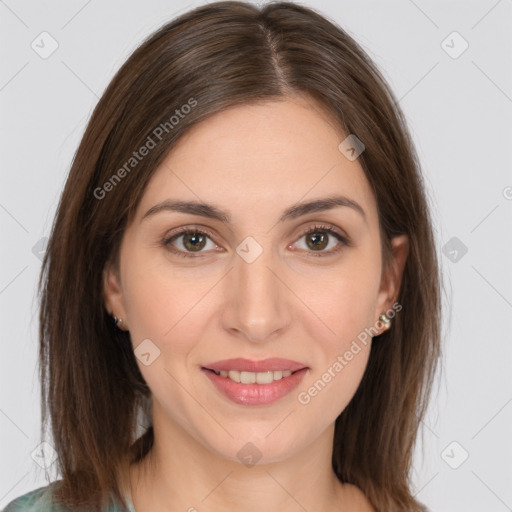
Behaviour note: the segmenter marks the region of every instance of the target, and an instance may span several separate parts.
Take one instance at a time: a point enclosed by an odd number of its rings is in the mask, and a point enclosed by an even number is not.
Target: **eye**
[[[198,228],[183,227],[178,229],[172,236],[166,237],[162,243],[169,251],[184,257],[196,257],[202,254],[204,248],[208,249],[208,241],[209,239],[213,247],[209,248],[215,250],[219,247],[211,240],[213,234]],[[304,250],[312,256],[327,256],[339,252],[343,246],[350,246],[349,240],[330,225],[316,225],[309,228],[300,235],[299,240],[306,236],[307,246]],[[323,250],[331,244],[329,238],[335,238],[338,242],[333,249],[327,250]],[[182,247],[176,247],[175,242],[181,239],[178,245]],[[308,239],[308,235],[314,235]]]
[[[343,246],[349,246],[350,244],[348,238],[339,233],[333,226],[327,225],[315,225],[314,227],[310,228],[303,232],[299,239],[306,238],[306,246],[305,250],[310,253],[311,256],[327,256],[339,252]],[[333,237],[339,242],[336,244],[331,244]],[[331,245],[331,249],[327,250],[323,250],[330,245]]]
[[[170,251],[180,256],[187,257],[195,257],[194,253],[201,253],[203,249],[207,246],[207,239],[210,239],[214,247],[212,248],[218,247],[211,240],[211,235],[208,233],[199,229],[186,227],[178,229],[178,232],[163,240],[163,245]],[[172,243],[182,237],[180,244],[183,249],[176,248]]]

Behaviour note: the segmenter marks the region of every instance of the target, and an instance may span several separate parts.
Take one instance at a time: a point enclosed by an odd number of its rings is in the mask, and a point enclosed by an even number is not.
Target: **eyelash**
[[[306,251],[311,257],[324,257],[338,253],[344,246],[351,247],[351,243],[348,238],[342,235],[334,229],[332,225],[316,224],[313,226],[308,228],[300,234],[297,240],[300,240],[303,236],[320,231],[324,232],[334,237],[341,243],[334,249],[327,251],[321,251],[317,252],[313,251]],[[186,252],[181,250],[176,249],[172,246],[172,242],[176,239],[185,234],[192,234],[207,235],[210,239],[214,238],[211,233],[203,228],[187,227],[181,227],[172,236],[164,238],[162,245],[169,251],[182,257],[197,258],[201,253]]]

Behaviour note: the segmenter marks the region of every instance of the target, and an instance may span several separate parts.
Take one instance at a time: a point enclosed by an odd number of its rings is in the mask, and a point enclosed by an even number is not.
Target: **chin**
[[[224,459],[251,467],[256,464],[260,466],[285,461],[297,453],[307,444],[307,440],[300,438],[288,430],[284,430],[280,432],[272,431],[278,424],[280,420],[273,423],[271,428],[266,427],[261,429],[261,432],[255,432],[254,427],[246,430],[237,432],[231,431],[233,438],[226,435],[224,441],[219,444],[219,439],[209,441],[204,438],[203,443],[208,449]]]

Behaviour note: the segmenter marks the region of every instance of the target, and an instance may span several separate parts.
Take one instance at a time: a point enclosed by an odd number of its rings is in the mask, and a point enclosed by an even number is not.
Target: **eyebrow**
[[[217,220],[227,224],[231,223],[231,216],[229,212],[224,211],[209,203],[192,201],[183,201],[167,199],[150,208],[143,216],[141,221],[162,211],[170,211],[191,214],[205,217]],[[280,217],[279,222],[284,222],[288,220],[292,220],[311,213],[330,210],[337,207],[348,207],[358,212],[362,217],[365,222],[367,222],[366,213],[359,203],[351,199],[344,196],[332,196],[294,205],[286,209]]]

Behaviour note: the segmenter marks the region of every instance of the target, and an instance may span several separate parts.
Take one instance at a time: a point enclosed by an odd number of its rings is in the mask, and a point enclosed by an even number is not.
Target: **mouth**
[[[216,390],[233,402],[244,405],[263,405],[271,403],[290,393],[301,381],[309,369],[308,367],[295,361],[274,358],[261,361],[253,361],[245,359],[231,359],[208,364],[201,367],[201,371],[206,375],[213,384]]]

